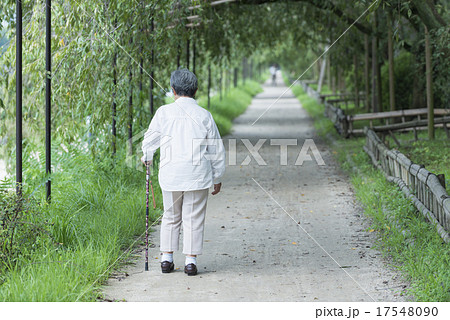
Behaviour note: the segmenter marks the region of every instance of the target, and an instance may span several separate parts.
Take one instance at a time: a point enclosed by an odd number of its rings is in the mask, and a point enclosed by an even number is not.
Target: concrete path
[[[232,134],[223,140],[228,149],[230,140],[236,139],[236,165],[228,165],[221,194],[209,198],[205,232],[204,254],[198,258],[199,274],[195,277],[188,277],[183,272],[184,258],[180,252],[175,253],[176,272],[169,274],[160,273],[159,227],[152,234],[152,242],[156,245],[150,251],[150,272],[143,272],[144,261],[143,250],[138,261],[110,279],[104,289],[105,297],[112,300],[143,301],[403,301],[404,297],[399,294],[404,284],[389,267],[379,252],[373,249],[375,234],[366,231],[370,224],[356,203],[348,178],[339,168],[328,149],[315,134],[312,120],[289,89],[253,126],[252,123],[287,89],[279,79],[277,86],[265,85],[262,93],[256,96],[247,111],[235,120]],[[313,139],[326,165],[320,166],[314,161],[305,161],[301,166],[295,164],[305,139]],[[248,139],[254,146],[259,139],[267,139],[258,151],[267,165],[259,165],[240,139]],[[280,164],[281,150],[275,139],[281,138],[297,139],[297,146],[288,146],[287,165]],[[248,155],[251,161],[248,165],[241,165]],[[228,152],[228,156],[233,162],[233,152]]]

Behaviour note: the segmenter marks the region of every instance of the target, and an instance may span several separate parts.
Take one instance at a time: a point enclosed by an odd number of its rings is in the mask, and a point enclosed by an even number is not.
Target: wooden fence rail
[[[344,110],[339,107],[339,102],[344,99],[325,99],[336,95],[322,95],[309,86],[310,81],[299,81],[305,92],[310,96],[314,98],[320,103],[324,104],[325,108],[324,114],[332,121],[338,133],[345,138],[352,136],[360,136],[364,134],[363,129],[354,129],[354,123],[358,121],[369,121],[371,127],[374,131],[381,132],[403,131],[414,130],[415,136],[417,141],[417,129],[428,125],[428,121],[422,117],[427,118],[427,109],[425,108],[400,110],[392,111],[346,115]],[[434,111],[435,119],[434,123],[435,127],[443,127],[448,137],[450,138],[450,131],[447,124],[450,124],[450,109],[442,109],[436,108]],[[373,126],[373,120],[385,120],[386,125]],[[390,123],[391,119],[401,118],[402,123]],[[406,121],[406,118],[417,118],[411,121]],[[351,94],[342,94],[345,96]]]
[[[364,147],[365,152],[369,155],[374,165],[383,172],[388,181],[396,183],[406,196],[411,199],[416,207],[436,228],[438,233],[446,243],[450,242],[450,197],[442,183],[436,175],[425,169],[423,165],[414,164],[411,160],[397,150],[392,149],[388,149],[375,132],[367,127],[365,127],[364,132],[366,136],[366,144]]]
[[[427,120],[421,119],[421,115],[426,115],[426,109],[414,109],[347,116],[341,108],[335,106],[310,87],[306,81],[299,82],[307,94],[325,105],[325,115],[330,119],[341,136],[348,137],[356,132],[353,130],[353,121],[383,119],[402,118],[402,123],[392,124],[370,128],[365,127],[357,132],[366,136],[366,144],[363,148],[377,168],[381,170],[388,181],[396,183],[405,195],[410,198],[416,207],[436,229],[438,233],[446,243],[450,243],[450,198],[445,188],[445,179],[443,175],[439,177],[425,169],[423,165],[416,164],[397,150],[388,148],[373,130],[379,131],[383,133],[387,131],[391,133],[395,130],[420,127],[427,124]],[[435,118],[435,124],[444,126],[448,136],[448,130],[445,124],[450,122],[450,109],[435,109],[435,115],[442,116]],[[404,117],[418,117],[416,120],[406,122]]]

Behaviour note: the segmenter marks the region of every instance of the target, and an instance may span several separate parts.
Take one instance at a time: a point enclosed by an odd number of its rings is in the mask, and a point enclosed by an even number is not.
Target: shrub
[[[412,108],[412,91],[415,68],[415,64],[413,55],[407,52],[403,51],[394,59],[394,71],[395,93],[396,110]],[[389,68],[387,60],[381,68],[382,88],[382,104],[386,110],[389,105]]]
[[[27,256],[35,249],[40,246],[40,242],[44,241],[48,236],[48,224],[43,217],[43,213],[41,212],[39,203],[31,198],[19,197],[13,192],[0,191],[0,269],[13,266],[19,257],[23,256]]]

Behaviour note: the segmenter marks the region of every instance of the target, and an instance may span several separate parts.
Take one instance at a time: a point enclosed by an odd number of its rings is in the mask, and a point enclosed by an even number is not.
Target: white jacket
[[[175,102],[161,107],[156,112],[144,137],[142,148],[144,155],[141,160],[148,161],[152,160],[155,151],[160,148],[159,182],[162,189],[168,191],[182,191],[206,189],[219,182],[225,171],[225,149],[216,125],[210,112],[200,107],[193,98],[185,97],[179,97]]]

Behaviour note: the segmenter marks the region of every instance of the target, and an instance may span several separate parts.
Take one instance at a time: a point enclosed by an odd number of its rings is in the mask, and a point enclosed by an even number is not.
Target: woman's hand
[[[222,183],[218,183],[220,184],[214,184],[214,192],[213,190],[212,195],[215,195],[219,193],[220,192]]]

